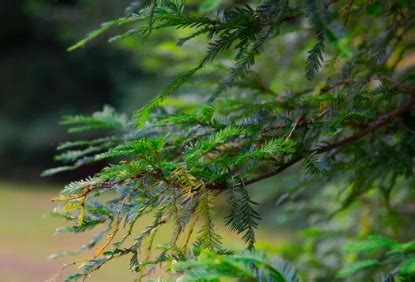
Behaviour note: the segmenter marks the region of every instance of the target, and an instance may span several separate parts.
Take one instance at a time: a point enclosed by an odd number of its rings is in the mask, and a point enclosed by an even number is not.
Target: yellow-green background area
[[[49,201],[57,194],[59,187],[43,186],[33,186],[21,184],[0,183],[0,281],[7,282],[45,281],[60,269],[63,263],[74,261],[73,257],[54,260],[47,259],[51,254],[59,252],[78,249],[80,245],[86,243],[96,231],[79,234],[54,234],[56,228],[65,224],[62,220],[50,217],[46,214],[53,209],[54,204]],[[135,277],[129,270],[129,257],[124,257],[109,263],[91,277],[88,281],[132,281]],[[238,236],[229,231],[229,229],[223,226],[223,219],[217,223],[220,228],[220,233],[225,239],[226,245],[235,248],[241,248],[241,242]],[[258,233],[258,241],[272,244],[283,241],[282,235],[259,228]],[[136,223],[136,233],[150,222],[151,218],[149,216]],[[168,227],[161,230],[158,235],[158,240],[170,238],[171,233]],[[73,268],[60,275],[55,281],[63,281],[66,274],[77,271]],[[84,257],[89,255],[84,253]]]

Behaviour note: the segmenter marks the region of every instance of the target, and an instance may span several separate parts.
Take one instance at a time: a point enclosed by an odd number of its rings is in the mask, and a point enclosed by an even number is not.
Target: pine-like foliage
[[[233,182],[231,187],[227,191],[227,201],[231,210],[231,214],[226,217],[226,224],[231,225],[232,229],[240,233],[244,233],[243,238],[248,244],[249,249],[254,249],[255,239],[255,230],[259,224],[257,222],[260,218],[259,214],[251,206],[257,204],[250,199],[248,193],[245,188],[243,184],[236,181]]]
[[[318,224],[334,218],[343,210],[363,207],[349,221],[353,223],[346,235],[389,234],[389,229],[368,228],[357,232],[358,219],[365,210],[385,210],[391,217],[401,212],[399,203],[408,209],[413,198],[413,178],[415,149],[414,122],[415,87],[414,78],[402,60],[414,47],[413,35],[414,1],[328,1],[312,0],[302,1],[272,0],[259,3],[252,1],[243,6],[230,2],[225,5],[204,3],[200,10],[194,2],[188,5],[179,0],[155,0],[148,3],[134,1],[127,9],[125,16],[105,23],[68,50],[77,50],[98,36],[113,29],[122,32],[109,38],[111,42],[126,40],[128,44],[139,38],[151,45],[153,36],[176,41],[178,49],[194,43],[195,58],[185,57],[182,69],[172,64],[166,72],[178,74],[159,94],[130,116],[120,114],[110,107],[89,116],[70,116],[63,119],[70,132],[80,134],[91,131],[90,137],[60,144],[56,158],[63,166],[47,170],[43,175],[50,175],[98,162],[106,166],[88,179],[72,181],[53,201],[58,204],[52,215],[66,219],[69,224],[58,232],[80,232],[99,229],[97,235],[81,249],[94,249],[94,256],[73,262],[81,269],[79,273],[68,276],[67,281],[86,278],[110,261],[123,256],[130,256],[130,270],[139,273],[138,280],[146,280],[161,265],[170,278],[185,281],[219,281],[223,276],[248,281],[299,281],[296,272],[284,262],[272,263],[256,252],[256,230],[260,223],[259,207],[250,197],[249,185],[274,176],[302,161],[303,165],[295,168],[296,187],[283,187],[278,205],[289,202],[303,224]],[[338,279],[361,273],[367,282],[377,274],[381,282],[399,277],[400,281],[412,281],[414,274],[413,242],[401,244],[398,230],[393,226],[396,241],[374,236],[350,249],[359,252],[386,250],[385,255],[355,262],[337,273]],[[333,266],[324,266],[324,259],[306,252],[322,252],[330,248],[313,247],[337,232],[321,230],[305,233],[312,237],[307,249],[290,256],[298,258],[299,264],[323,269],[316,275],[304,270],[304,277],[322,278],[318,281],[335,281]],[[217,200],[224,193],[228,215],[224,222],[246,242],[247,253],[234,254],[224,247],[217,226],[218,213]],[[202,92],[188,99],[178,94],[189,85],[192,93]],[[157,246],[159,234],[168,230],[169,239]],[[338,186],[324,186],[322,181],[343,184],[344,192],[340,193]],[[144,216],[153,220],[146,226],[137,223]],[[380,201],[385,204],[380,209],[371,209]],[[338,259],[327,261],[344,261],[343,252]],[[328,199],[325,206],[315,202]]]
[[[404,243],[399,243],[389,238],[377,236],[370,236],[366,240],[355,242],[347,247],[347,251],[352,253],[368,255],[370,254],[383,253],[383,256],[378,255],[378,259],[366,259],[357,261],[352,264],[348,265],[343,269],[338,272],[338,276],[342,278],[348,277],[365,270],[369,268],[378,268],[381,272],[379,279],[381,281],[388,281],[388,279],[393,279],[393,276],[398,276],[400,281],[410,281],[415,279],[415,241],[411,241]]]
[[[270,262],[263,254],[258,254],[246,253],[226,255],[220,255],[208,251],[204,251],[198,255],[197,259],[178,262],[174,267],[175,271],[181,274],[180,281],[201,281],[205,280],[214,281],[218,281],[222,279],[236,279],[240,281],[265,281],[288,282],[298,282],[299,280],[295,271],[291,266],[284,261],[280,260],[274,263]],[[255,271],[251,271],[254,266]]]

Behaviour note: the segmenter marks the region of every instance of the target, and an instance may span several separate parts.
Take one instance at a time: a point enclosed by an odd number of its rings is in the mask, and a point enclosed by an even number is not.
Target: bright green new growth
[[[390,212],[392,192],[398,183],[407,197],[413,196],[407,186],[413,179],[413,164],[415,153],[412,110],[415,103],[414,77],[397,67],[405,50],[413,49],[414,4],[409,1],[377,1],[377,12],[365,8],[365,1],[304,1],[273,0],[241,6],[231,4],[225,9],[201,8],[201,12],[181,1],[153,0],[148,6],[138,7],[127,16],[106,23],[68,50],[75,50],[113,27],[129,26],[126,33],[110,38],[111,42],[134,36],[151,37],[152,33],[175,29],[189,31],[189,35],[177,41],[180,46],[203,35],[208,41],[204,56],[194,66],[171,82],[154,98],[128,118],[107,106],[91,116],[71,116],[62,120],[71,133],[90,131],[104,135],[92,140],[83,140],[61,144],[56,160],[64,162],[64,166],[44,171],[45,176],[102,161],[111,163],[88,179],[71,182],[54,201],[61,203],[53,213],[72,223],[60,231],[81,232],[95,228],[102,228],[85,248],[95,249],[95,256],[73,263],[81,265],[81,271],[67,278],[71,281],[87,277],[111,260],[124,256],[130,256],[130,270],[138,273],[138,280],[145,279],[160,264],[172,280],[179,278],[183,281],[217,281],[226,276],[244,281],[299,281],[296,272],[284,262],[272,263],[255,250],[255,231],[259,224],[260,216],[248,192],[248,185],[273,176],[302,161],[308,176],[301,188],[314,181],[328,181],[341,179],[348,187],[336,212],[331,217],[355,204],[360,197],[374,191],[381,194]],[[340,278],[383,267],[380,282],[398,276],[403,282],[415,278],[415,264],[413,242],[402,244],[383,237],[372,237],[351,249],[357,252],[388,250],[382,260],[374,259],[358,260],[337,273]],[[262,56],[270,52],[277,57],[278,50],[270,48],[279,40],[292,41],[293,50],[301,55],[302,64],[300,70],[294,63],[297,82],[283,91],[276,91],[261,78]],[[166,98],[178,93],[187,82],[210,74],[203,73],[212,63],[223,58],[232,58],[224,79],[215,78],[208,84],[209,96],[200,96],[193,111],[181,111],[169,106]],[[214,206],[217,196],[224,193],[229,211],[224,222],[246,242],[246,252],[237,255],[225,248],[215,226]],[[154,244],[158,232],[166,226],[171,230],[171,239],[156,248]],[[136,233],[136,222],[145,215],[152,215],[153,222]],[[363,30],[359,21],[370,22]],[[319,197],[318,191],[310,199]],[[374,272],[368,272],[368,277],[373,277]]]

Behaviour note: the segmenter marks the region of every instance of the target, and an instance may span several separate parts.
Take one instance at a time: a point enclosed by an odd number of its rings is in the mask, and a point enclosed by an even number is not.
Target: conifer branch
[[[394,5],[374,3],[370,9],[355,1],[311,0],[296,2],[285,0],[265,0],[260,3],[249,2],[244,6],[229,4],[225,10],[218,9],[213,13],[197,12],[196,4],[187,7],[182,0],[150,0],[145,7],[134,2],[127,10],[127,16],[105,23],[72,48],[78,48],[112,28],[128,26],[123,32],[110,38],[111,42],[135,35],[151,40],[149,36],[167,28],[181,31],[160,37],[180,46],[202,35],[208,41],[197,41],[207,47],[199,58],[184,56],[177,61],[187,61],[195,67],[183,71],[155,97],[128,118],[108,107],[90,116],[81,115],[66,117],[63,122],[73,133],[93,131],[96,139],[67,142],[61,145],[56,160],[64,162],[63,166],[46,171],[43,175],[50,175],[104,160],[113,162],[91,177],[68,184],[55,200],[65,202],[55,210],[54,214],[76,224],[62,229],[72,232],[83,232],[104,223],[106,227],[90,245],[91,249],[107,234],[107,238],[94,258],[84,260],[80,273],[68,277],[68,282],[86,277],[113,258],[131,254],[130,269],[145,277],[149,269],[161,264],[179,265],[174,276],[185,269],[193,279],[218,278],[225,273],[235,278],[298,282],[295,271],[285,263],[268,264],[258,253],[254,253],[257,223],[260,218],[245,186],[276,175],[302,160],[310,181],[300,182],[299,187],[337,175],[339,167],[351,191],[341,206],[346,207],[375,186],[385,187],[384,182],[395,186],[395,179],[408,178],[413,175],[414,141],[411,114],[402,114],[411,110],[415,103],[415,92],[411,75],[394,67],[411,46],[407,37],[413,26],[412,4],[402,0]],[[233,255],[222,248],[222,240],[216,226],[215,197],[226,189],[226,204],[230,211],[224,222],[235,232],[241,234],[250,252],[245,255]],[[164,224],[175,227],[170,238],[161,247],[161,254],[152,260],[153,244],[157,232]],[[135,223],[146,214],[154,214],[153,222],[142,228],[129,246],[127,240],[134,232]],[[192,98],[190,102],[174,95],[186,84],[193,81],[197,87],[191,88]],[[339,275],[381,264],[374,260],[353,265]],[[228,76],[214,75],[216,68],[207,65],[221,59],[220,68],[226,69]],[[313,43],[305,64],[306,76],[298,75],[298,66]],[[378,130],[393,123],[398,117],[405,130],[389,127],[385,130]],[[388,201],[393,187],[377,188]],[[294,86],[304,88],[299,92],[279,92]],[[208,86],[200,97],[192,94],[199,91],[199,86]],[[146,241],[149,247],[144,255],[138,253]],[[362,31],[360,21],[374,23]],[[99,196],[110,189],[114,192],[109,198]],[[118,241],[113,242],[123,228],[126,232]],[[344,3],[348,14],[341,20]],[[402,262],[404,271],[413,263]],[[363,12],[358,21],[356,16],[358,9]],[[376,138],[365,138],[376,131]],[[358,145],[339,150],[358,141]],[[282,40],[270,40],[280,35]],[[194,240],[194,249],[188,247]],[[310,26],[303,26],[306,19]],[[104,136],[98,134],[112,132]]]
[[[370,133],[386,125],[394,120],[398,116],[412,108],[415,103],[415,96],[399,107],[387,114],[381,117],[367,125],[364,129],[356,133],[337,142],[312,150],[311,149],[311,153],[320,154],[325,153],[338,148],[342,147],[360,139],[364,137]],[[293,157],[288,161],[278,166],[276,170],[260,176],[245,181],[245,185],[249,185],[265,179],[276,175],[284,171],[301,160],[306,156],[302,155],[298,155]],[[214,184],[207,187],[210,189],[219,190],[227,189],[227,184]],[[415,95],[415,93],[411,93],[411,95]]]

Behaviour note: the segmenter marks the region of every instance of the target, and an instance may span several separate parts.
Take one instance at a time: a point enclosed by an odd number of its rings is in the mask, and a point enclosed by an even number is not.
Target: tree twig
[[[378,119],[370,123],[362,130],[335,143],[329,144],[328,145],[311,150],[309,153],[322,154],[349,144],[360,139],[364,137],[370,133],[391,122],[397,117],[403,113],[409,110],[415,103],[415,93],[409,93],[414,98],[412,98],[402,105],[389,113],[384,115]],[[248,180],[244,183],[248,185],[276,175],[280,173],[298,162],[304,158],[304,153],[293,157],[288,161],[282,164],[275,170],[257,177]],[[218,190],[222,190],[227,188],[226,184],[221,183],[208,187],[211,189]]]

